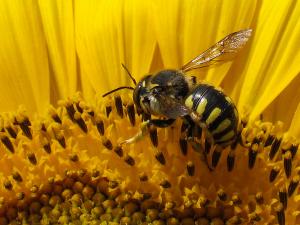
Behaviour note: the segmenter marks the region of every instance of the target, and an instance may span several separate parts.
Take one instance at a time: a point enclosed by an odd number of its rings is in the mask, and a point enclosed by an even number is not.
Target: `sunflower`
[[[300,38],[300,3],[294,0],[273,2],[269,1],[141,1],[31,1],[1,1],[0,6],[0,26],[1,32],[0,57],[1,85],[0,146],[1,150],[0,189],[0,224],[215,224],[300,224],[299,194],[298,185],[300,180],[299,159],[299,106],[300,95],[298,91],[300,54],[298,43]],[[202,154],[193,150],[193,146],[181,137],[182,120],[178,120],[168,128],[149,127],[148,134],[135,143],[120,146],[119,143],[132,137],[140,131],[144,123],[132,100],[132,93],[126,89],[102,98],[102,94],[120,86],[133,86],[121,63],[125,65],[138,81],[145,74],[156,72],[165,68],[178,68],[228,34],[247,28],[253,29],[252,37],[234,60],[193,72],[195,76],[223,89],[235,102],[241,118],[241,143],[229,146],[220,152],[211,147],[207,148],[209,160],[213,161],[215,168],[210,171]]]

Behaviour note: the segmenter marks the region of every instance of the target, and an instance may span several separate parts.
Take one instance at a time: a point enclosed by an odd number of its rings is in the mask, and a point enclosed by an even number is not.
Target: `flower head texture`
[[[299,121],[300,117],[299,103],[300,27],[300,3],[294,0],[284,1],[204,1],[156,1],[117,0],[113,1],[65,1],[32,0],[28,1],[1,1],[0,6],[0,41],[0,110],[0,224],[219,224],[300,224],[300,193],[299,189],[300,173],[299,141],[300,135]],[[138,81],[147,74],[153,75],[164,69],[178,69],[230,33],[252,28],[252,34],[245,46],[231,59],[221,59],[219,63],[187,72],[186,77],[195,76],[199,84],[209,84],[229,96],[239,113],[238,131],[234,142],[222,148],[209,142],[209,134],[198,127],[193,128],[191,139],[184,136],[190,124],[179,118],[167,127],[156,126],[148,123],[140,108],[133,101],[131,89],[135,87],[129,73]],[[102,95],[119,87],[128,87],[106,95]],[[218,116],[216,112],[209,115],[207,122]]]

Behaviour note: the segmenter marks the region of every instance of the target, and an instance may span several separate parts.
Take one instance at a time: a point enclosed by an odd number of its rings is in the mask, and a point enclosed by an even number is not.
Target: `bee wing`
[[[245,29],[247,30],[243,30],[233,33],[232,33],[227,36],[202,53],[198,56],[186,64],[180,69],[185,72],[191,70],[208,66],[218,61],[214,60],[217,58],[226,54],[234,56],[233,55],[235,54],[244,46],[250,37],[252,32],[252,29]],[[222,60],[224,61],[228,61],[228,59],[226,60]]]
[[[188,108],[181,102],[174,98],[164,95],[159,94],[155,96],[159,103],[160,103],[161,109],[160,107],[160,112],[165,116],[171,119],[175,119],[189,114],[190,113],[190,109]]]

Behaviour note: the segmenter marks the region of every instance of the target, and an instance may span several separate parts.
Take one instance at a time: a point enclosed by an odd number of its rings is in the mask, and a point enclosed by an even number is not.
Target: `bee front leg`
[[[121,147],[121,145],[134,143],[140,140],[145,136],[151,131],[151,127],[157,127],[164,128],[169,126],[176,120],[174,119],[149,119],[149,120],[142,122],[140,126],[140,130],[137,134],[130,138],[124,141],[119,144]]]

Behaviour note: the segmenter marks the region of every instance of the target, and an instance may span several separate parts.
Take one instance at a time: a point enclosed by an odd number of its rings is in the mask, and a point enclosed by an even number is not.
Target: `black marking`
[[[184,155],[187,155],[188,145],[187,146],[187,141],[185,139],[181,138],[180,137],[179,141],[181,153]]]
[[[123,105],[122,100],[120,96],[115,96],[114,98],[116,110],[117,110],[117,114],[122,118],[123,118]]]
[[[284,156],[284,168],[287,179],[288,178],[290,177],[292,170],[292,157],[290,152],[287,152]]]
[[[132,156],[126,155],[124,159],[124,160],[128,165],[133,166],[135,165],[135,160],[131,157]]]
[[[105,137],[102,141],[102,145],[109,150],[112,150],[113,148],[112,142],[108,139],[106,138]]]
[[[12,176],[14,180],[18,182],[22,182],[23,180],[21,175],[16,171],[14,172],[13,172]]]
[[[234,151],[230,151],[227,157],[227,168],[228,172],[231,172],[233,170],[235,162],[235,155]]]
[[[35,154],[33,153],[29,153],[28,152],[27,157],[31,164],[36,165],[37,164],[37,160]]]
[[[281,206],[276,210],[277,212],[277,218],[279,225],[285,225],[285,215],[283,206]]]
[[[148,176],[147,175],[143,173],[143,174],[140,175],[139,178],[141,182],[145,182],[148,181]]]
[[[116,146],[114,150],[114,151],[119,157],[123,157],[123,150],[121,146]]]
[[[294,143],[289,150],[290,151],[292,155],[292,160],[296,154],[298,149],[298,145],[294,145]]]
[[[51,152],[51,147],[50,143],[46,143],[48,144],[43,145],[43,149],[44,149],[46,153],[50,154]]]
[[[127,111],[129,119],[130,122],[132,126],[135,126],[136,121],[135,118],[135,111],[134,104],[129,104],[127,107]]]
[[[80,107],[80,103],[78,101],[76,104],[77,111],[81,113],[82,115],[83,111],[83,109],[84,108]]]
[[[283,206],[284,210],[286,210],[288,201],[288,195],[285,189],[285,188],[281,189],[280,188],[279,195],[279,199]]]
[[[258,152],[258,151],[259,150],[250,148],[248,154],[249,158],[248,159],[248,167],[249,169],[253,169],[253,168],[255,164],[256,159]]]
[[[164,156],[162,152],[160,151],[158,151],[155,155],[155,157],[160,164],[165,165],[166,163],[165,157]]]
[[[76,122],[83,132],[87,133],[88,131],[87,125],[86,124],[82,117],[77,118],[79,119],[75,119]]]
[[[155,127],[151,126],[149,130],[149,133],[151,141],[153,146],[156,147],[158,146],[158,140],[157,129]]]
[[[227,195],[223,189],[219,189],[221,190],[218,190],[217,194],[219,199],[222,201],[226,201],[227,199]]]
[[[105,135],[104,134],[104,123],[101,119],[100,121],[96,123],[96,126],[98,131],[101,136]]]
[[[73,121],[74,119],[75,112],[76,112],[74,107],[73,104],[70,103],[70,104],[66,106],[66,109],[70,119]]]
[[[112,107],[110,106],[106,106],[106,114],[107,118],[108,118],[112,110]]]
[[[59,114],[54,114],[53,116],[52,114],[52,119],[56,122],[60,124],[62,124],[62,122],[59,116],[57,115]]]
[[[290,183],[288,187],[288,196],[291,197],[295,191],[299,183],[299,176],[297,176],[293,178]]]
[[[156,127],[165,128],[171,125],[175,120],[176,119],[151,119],[150,122],[150,124],[156,126]]]
[[[160,184],[160,186],[164,188],[165,189],[170,188],[171,187],[171,183],[169,181],[165,180],[163,180]]]
[[[268,138],[267,138],[265,143],[264,146],[265,147],[270,146],[273,142],[275,138],[275,136],[269,134]]]
[[[255,197],[257,204],[262,205],[264,202],[264,198],[262,192],[258,192],[255,196]]]
[[[215,149],[212,155],[212,167],[215,168],[218,164],[219,160],[221,156],[222,151],[218,149]]]
[[[272,169],[269,176],[269,182],[273,182],[276,178],[279,173],[280,170],[279,167],[276,166],[273,168]]]
[[[194,176],[195,172],[195,166],[193,162],[189,161],[187,164],[187,172],[189,176]]]
[[[4,188],[8,190],[12,190],[13,186],[11,182],[9,180],[5,180],[7,181],[4,181],[3,186],[4,184]]]
[[[57,140],[63,148],[66,148],[66,144],[64,136],[60,136],[62,137],[58,137]]]
[[[11,153],[14,153],[15,152],[14,147],[12,143],[9,138],[10,137],[4,136],[1,138],[1,141]]]
[[[19,122],[19,125],[25,136],[26,136],[30,139],[32,140],[32,134],[29,126],[31,126],[31,124],[28,118],[24,119],[20,124]]]
[[[6,127],[7,132],[9,133],[11,137],[15,139],[17,136],[17,134],[14,129],[10,126]]]
[[[276,154],[279,149],[282,139],[281,138],[279,139],[275,138],[275,139],[272,144],[271,149],[269,153],[269,158],[272,160]]]
[[[70,160],[74,162],[78,162],[79,160],[79,158],[77,154],[71,154],[70,156]]]

